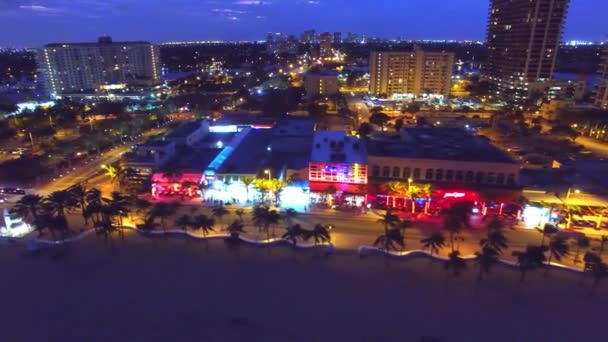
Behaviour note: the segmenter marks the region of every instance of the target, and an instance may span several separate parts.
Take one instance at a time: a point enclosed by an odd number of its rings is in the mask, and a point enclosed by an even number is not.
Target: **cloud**
[[[234,3],[234,4],[239,5],[250,5],[248,6],[255,5],[268,5],[272,3],[268,1],[256,0],[239,0],[235,2]]]

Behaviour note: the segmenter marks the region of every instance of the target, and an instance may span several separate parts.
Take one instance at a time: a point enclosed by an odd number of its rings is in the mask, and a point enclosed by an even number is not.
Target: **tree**
[[[541,246],[544,246],[544,241],[545,237],[549,236],[549,237],[557,233],[558,231],[558,229],[554,226],[548,223],[544,225],[545,226],[541,229],[536,229],[542,234],[541,241]]]
[[[576,251],[574,257],[574,263],[578,263],[582,261],[579,259],[580,251],[585,249],[589,247],[590,245],[590,239],[583,235],[579,235],[575,240],[576,247]]]
[[[292,242],[294,246],[297,245],[297,239],[303,237],[305,232],[303,228],[298,224],[294,224],[296,225],[290,225],[287,229],[286,233],[283,234],[282,239]]]
[[[379,126],[383,128],[389,120],[390,119],[388,115],[384,113],[375,113],[370,116],[369,122],[373,124]]]
[[[225,215],[229,214],[228,210],[222,205],[218,205],[220,206],[215,206],[212,210],[212,212],[213,216],[219,220],[221,224],[222,221],[222,219]]]
[[[255,177],[250,176],[246,176],[242,178],[241,177],[241,181],[244,185],[246,190],[246,195],[247,197],[246,202],[249,203],[250,199],[249,193],[250,187],[255,181],[256,180]]]
[[[224,241],[227,246],[231,248],[235,248],[239,246],[241,242],[240,238],[240,234],[245,232],[243,228],[244,226],[242,222],[237,220],[234,220],[229,226],[228,224],[227,231],[229,232],[230,236],[226,239]]]
[[[368,123],[364,123],[361,123],[358,129],[358,134],[363,137],[365,137],[372,133],[373,131],[373,130],[372,126]]]
[[[445,246],[445,236],[440,232],[433,232],[431,235],[425,238],[420,241],[422,244],[424,249],[429,249],[431,253],[431,257],[434,254],[439,254],[439,250]]]
[[[525,251],[513,251],[512,255],[517,258],[517,264],[520,271],[520,282],[523,283],[528,272],[533,271],[539,268],[543,267],[546,260],[545,253],[549,247],[542,245],[540,246],[527,246]]]
[[[479,282],[483,281],[482,280],[483,273],[489,273],[492,267],[499,261],[498,257],[499,255],[499,251],[492,247],[488,245],[482,247],[481,252],[475,252],[476,257],[475,260],[479,266],[478,281]]]
[[[61,221],[66,223],[64,227],[67,231],[69,229],[68,224],[66,217],[66,211],[74,207],[76,204],[73,198],[68,191],[63,190],[59,191],[56,191],[47,196],[43,201],[43,205],[47,206],[48,210]]]
[[[394,127],[396,132],[400,132],[402,127],[403,127],[404,123],[403,119],[396,119]]]
[[[206,238],[209,233],[214,231],[213,227],[215,223],[214,220],[206,215],[198,215],[193,218],[192,222],[192,226],[196,229],[200,229],[202,231],[204,238],[205,236]]]
[[[455,241],[456,239],[459,235],[462,229],[462,227],[458,221],[453,219],[447,218],[447,216],[444,220],[444,223],[443,228],[448,232],[450,240],[451,251],[452,253],[456,250],[455,245]]]
[[[39,212],[42,208],[43,201],[43,197],[39,195],[35,194],[27,194],[17,201],[15,207],[11,209],[11,212],[18,215],[25,221],[31,220],[35,223],[39,220]]]
[[[397,250],[398,245],[402,250],[405,246],[405,239],[400,229],[395,228],[391,228],[386,230],[385,229],[385,233],[379,236],[375,241],[373,246],[379,246],[388,253],[391,250]]]
[[[266,232],[268,241],[270,238],[270,232],[269,230],[270,226],[277,224],[280,218],[279,214],[276,210],[272,210],[267,207],[263,206],[259,206],[254,209],[252,216],[252,221],[254,225],[261,228]]]
[[[388,235],[388,232],[389,228],[394,228],[398,225],[400,221],[399,217],[395,215],[389,210],[388,209],[384,215],[383,215],[381,219],[377,220],[377,222],[384,226],[384,236]]]
[[[240,208],[238,208],[235,212],[235,214],[239,217],[239,221],[244,222],[243,217],[245,213],[244,209]]]
[[[202,198],[204,202],[205,200],[205,196],[206,192],[210,187],[210,186],[207,182],[203,182],[198,185],[200,193]]]
[[[192,220],[190,216],[185,214],[176,219],[175,224],[176,226],[181,228],[184,232],[185,233],[187,233],[188,229],[188,227],[192,225]]]
[[[480,240],[480,246],[483,248],[490,248],[494,250],[499,254],[505,249],[508,247],[506,238],[502,230],[498,229],[489,229],[486,237]]]
[[[567,256],[569,252],[569,248],[565,238],[558,236],[554,236],[550,241],[548,245],[549,254],[549,258],[547,263],[550,267],[553,257],[558,261],[561,261],[562,257]],[[544,273],[547,273],[550,268],[549,266]]]
[[[594,293],[601,280],[608,276],[608,267],[603,261],[600,255],[592,252],[587,252],[584,257],[585,265],[583,276],[590,272],[593,277],[593,282],[591,290],[592,295]]]
[[[123,231],[123,218],[128,217],[130,211],[129,204],[129,198],[126,196],[118,192],[112,192],[109,200],[107,204],[108,210],[108,214],[110,215],[110,219],[115,219],[119,229],[122,238],[124,238]]]
[[[304,231],[304,240],[307,241],[312,238],[315,245],[325,243],[331,243],[331,235],[330,231],[328,227],[321,224],[316,224],[311,231]]]
[[[88,225],[88,217],[86,214],[86,209],[87,203],[86,199],[87,189],[81,182],[70,187],[67,191],[71,195],[73,199],[79,206],[84,220],[85,226]]]
[[[460,255],[460,251],[456,250],[450,253],[448,258],[445,262],[444,266],[447,272],[451,270],[453,275],[456,276],[460,275],[465,269],[466,271],[466,262]]]
[[[156,218],[156,217],[160,218],[161,222],[160,224],[164,231],[166,231],[165,220],[173,214],[177,208],[176,203],[167,203],[162,202],[158,203],[155,203],[152,207],[150,215]]]
[[[297,211],[292,208],[287,208],[281,213],[282,215],[283,220],[284,220],[288,227],[292,225],[293,224],[293,220],[297,217]]]

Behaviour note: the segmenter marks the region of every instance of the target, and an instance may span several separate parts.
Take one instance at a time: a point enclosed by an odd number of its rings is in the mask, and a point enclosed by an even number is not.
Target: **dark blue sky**
[[[253,40],[264,39],[266,32],[273,31],[300,34],[304,29],[313,28],[319,31],[348,31],[390,38],[399,37],[417,39],[483,39],[490,0],[0,0],[0,46],[36,46],[55,41],[90,41],[103,34],[110,34],[117,40],[148,40],[156,42],[175,40]],[[563,39],[599,40],[608,38],[608,0],[572,0]]]

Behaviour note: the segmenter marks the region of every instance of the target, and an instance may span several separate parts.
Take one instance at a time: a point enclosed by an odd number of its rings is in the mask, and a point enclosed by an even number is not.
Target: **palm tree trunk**
[[[544,274],[547,275],[549,270],[551,266],[551,264],[552,258],[554,253],[552,252],[550,252],[549,258],[547,262],[545,272]]]

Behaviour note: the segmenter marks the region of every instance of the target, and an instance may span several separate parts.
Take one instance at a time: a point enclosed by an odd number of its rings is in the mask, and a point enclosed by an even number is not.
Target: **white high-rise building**
[[[157,46],[145,41],[123,42],[113,42],[110,37],[102,37],[95,43],[57,43],[49,44],[40,49],[38,55],[38,62],[45,78],[46,88],[49,93],[54,94],[81,92],[94,90],[104,87],[118,87],[130,85],[150,85],[160,82],[160,69],[159,54]]]

